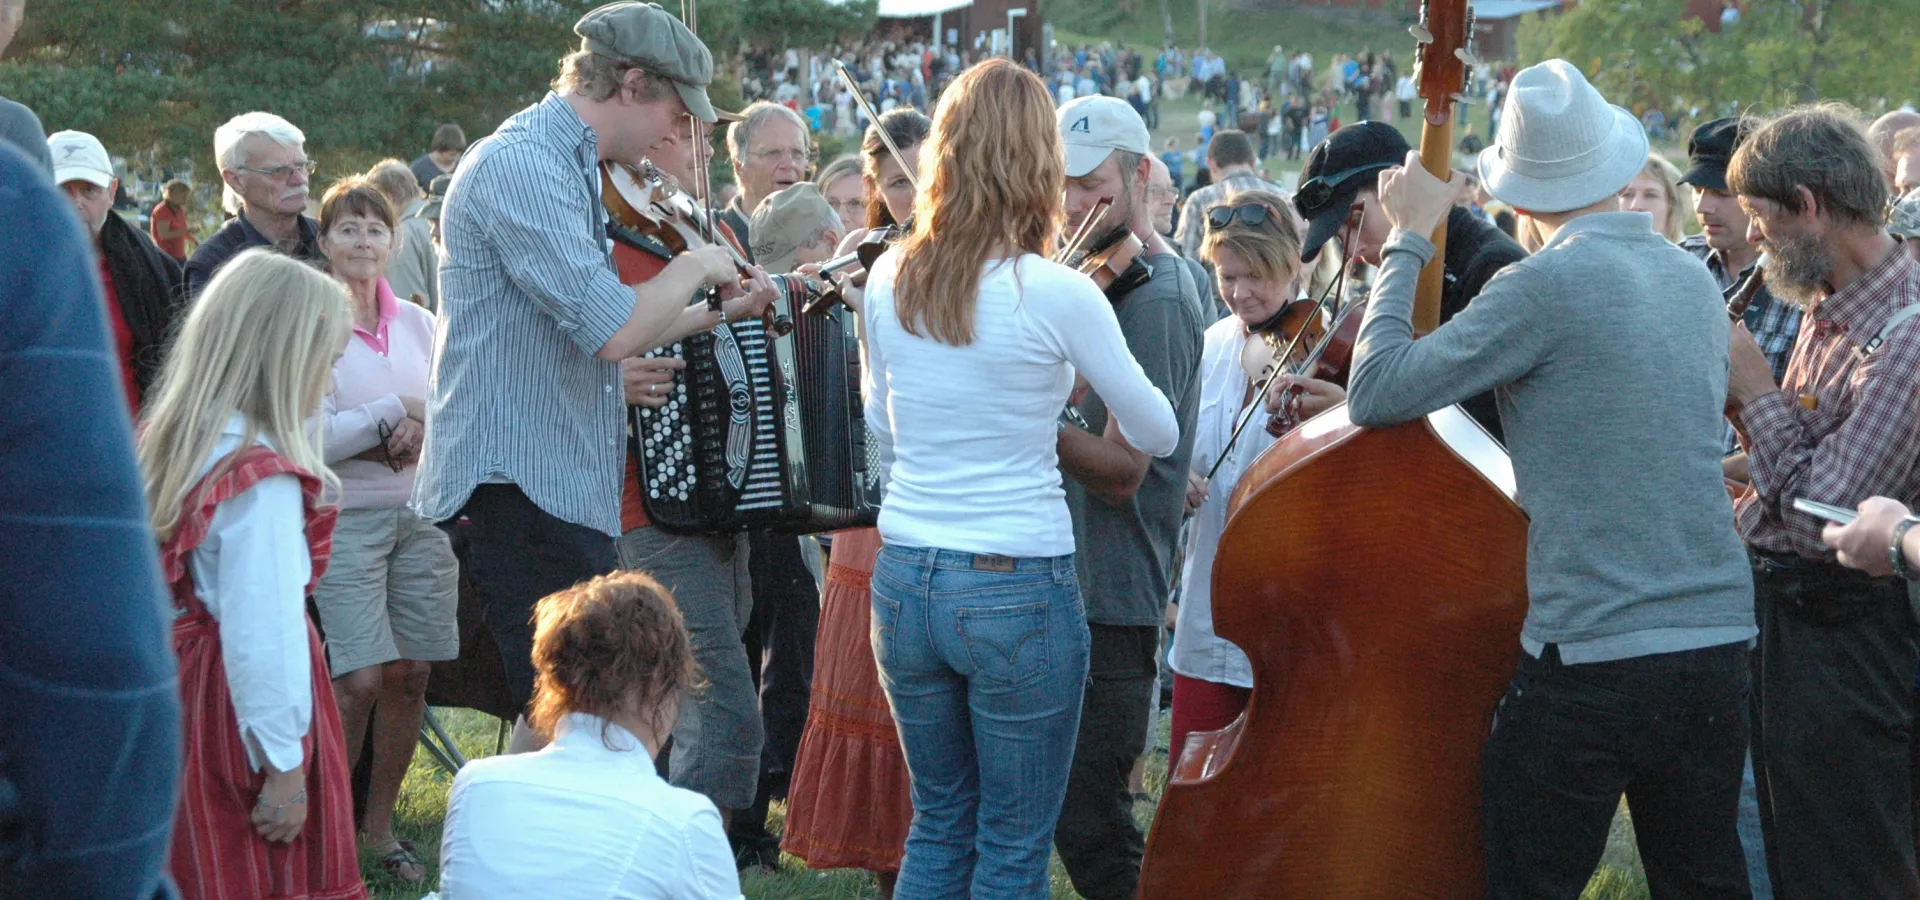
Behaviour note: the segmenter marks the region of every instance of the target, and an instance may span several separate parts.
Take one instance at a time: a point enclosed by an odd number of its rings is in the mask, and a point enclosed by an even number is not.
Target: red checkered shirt
[[[1792,500],[1803,498],[1851,509],[1870,495],[1890,496],[1913,506],[1920,495],[1920,316],[1898,325],[1882,345],[1862,361],[1861,351],[1896,310],[1920,302],[1920,267],[1900,248],[1841,291],[1819,300],[1804,322],[1780,390],[1752,400],[1740,413],[1741,439],[1749,454],[1752,487],[1736,503],[1736,525],[1744,540],[1755,549],[1830,561],[1835,554],[1819,542],[1823,521],[1792,509]],[[1814,397],[1812,410],[1799,398]]]

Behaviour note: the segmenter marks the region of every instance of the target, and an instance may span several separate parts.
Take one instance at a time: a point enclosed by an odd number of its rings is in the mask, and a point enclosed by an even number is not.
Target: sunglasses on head
[[[1248,227],[1258,227],[1269,220],[1273,213],[1269,207],[1260,203],[1250,203],[1236,204],[1228,203],[1209,207],[1206,212],[1206,219],[1209,230],[1219,230],[1225,228],[1236,219]]]
[[[1294,197],[1296,205],[1306,217],[1311,218],[1331,201],[1338,186],[1358,176],[1391,167],[1393,163],[1376,162],[1348,169],[1329,176],[1320,176],[1310,179],[1299,186]]]

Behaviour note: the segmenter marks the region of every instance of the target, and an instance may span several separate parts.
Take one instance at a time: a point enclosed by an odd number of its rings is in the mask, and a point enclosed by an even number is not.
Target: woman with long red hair
[[[1179,437],[1173,410],[1130,355],[1109,302],[1089,278],[1045,258],[1062,222],[1064,158],[1050,94],[1038,77],[1007,60],[995,58],[966,71],[946,90],[918,159],[924,178],[910,234],[875,265],[865,294],[867,422],[879,441],[890,484],[877,524],[883,543],[872,578],[872,644],[908,762],[915,813],[895,894],[896,898],[1047,898],[1049,850],[1070,767],[1088,663],[1089,636],[1074,567],[1074,539],[1055,452],[1058,420],[1078,372],[1106,400],[1129,444],[1157,457],[1173,452]]]

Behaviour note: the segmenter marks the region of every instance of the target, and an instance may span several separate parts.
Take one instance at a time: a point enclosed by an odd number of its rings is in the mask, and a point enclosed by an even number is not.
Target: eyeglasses
[[[381,461],[396,474],[404,470],[404,464],[396,460],[390,446],[390,441],[393,435],[393,430],[383,418],[377,421],[377,434],[380,442],[379,447]]]
[[[1318,211],[1332,200],[1336,188],[1343,183],[1358,176],[1391,167],[1393,163],[1377,162],[1348,169],[1330,176],[1315,177],[1300,185],[1294,196],[1295,202],[1303,215],[1312,218]]]
[[[311,160],[303,160],[295,164],[279,166],[266,169],[261,169],[244,166],[235,167],[240,171],[252,172],[276,181],[285,181],[296,169],[310,176],[317,170],[318,164]]]
[[[1209,207],[1206,212],[1206,219],[1209,230],[1218,230],[1226,228],[1236,219],[1248,227],[1258,227],[1267,221],[1274,211],[1262,203],[1246,203],[1244,204],[1222,204]]]
[[[803,168],[811,164],[814,157],[811,150],[795,149],[771,149],[752,152],[749,156],[758,161],[778,163],[784,161]]]

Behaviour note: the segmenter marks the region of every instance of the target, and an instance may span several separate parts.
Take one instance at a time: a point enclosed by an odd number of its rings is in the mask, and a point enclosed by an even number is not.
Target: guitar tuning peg
[[[1419,44],[1428,44],[1433,42],[1434,38],[1431,32],[1422,24],[1416,24],[1408,28],[1410,33]]]

